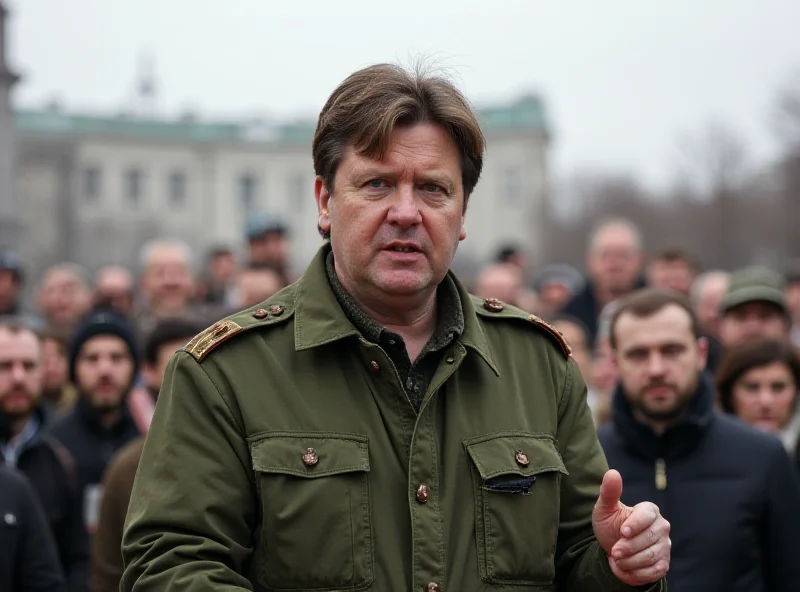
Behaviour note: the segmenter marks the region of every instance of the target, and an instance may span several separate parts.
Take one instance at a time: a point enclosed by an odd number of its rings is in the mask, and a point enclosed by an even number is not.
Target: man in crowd
[[[723,590],[727,592],[792,592],[800,590],[800,564],[797,560],[800,538],[800,482],[780,441],[715,412],[715,391],[705,370],[707,346],[689,301],[671,292],[644,289],[621,302],[611,321],[611,341],[621,380],[613,400],[612,423],[598,430],[610,466],[620,471],[626,483],[622,498],[628,504],[655,499],[671,523],[674,542],[672,563],[668,577],[668,590]]]
[[[88,550],[81,546],[84,534],[81,512],[81,500],[77,485],[74,461],[63,445],[45,433],[47,415],[41,403],[43,380],[42,344],[37,334],[24,325],[3,321],[0,325],[0,438],[1,464],[18,470],[28,478],[44,511],[57,547],[61,566],[66,576],[69,592],[84,592],[88,582]]]
[[[546,319],[551,318],[564,308],[568,302],[584,289],[585,283],[583,278],[578,270],[571,266],[562,264],[553,264],[546,267],[539,272],[534,280],[533,287],[536,293],[537,307],[537,314]]]
[[[83,519],[85,534],[92,535],[95,529],[99,502],[102,494],[102,476],[112,456],[140,433],[127,408],[126,400],[138,368],[139,355],[133,330],[126,319],[111,309],[94,309],[82,320],[71,341],[69,373],[71,381],[78,390],[78,400],[71,412],[53,425],[51,434],[68,449],[75,461],[83,506]],[[88,555],[89,539],[85,536],[80,549]]]
[[[145,439],[143,434],[121,449],[108,466],[103,479],[103,496],[100,508],[97,529],[92,546],[90,592],[118,592],[123,569],[121,547],[123,528],[135,476]],[[150,397],[156,402],[169,359],[198,332],[198,326],[181,319],[171,319],[160,322],[145,343],[142,367]]]
[[[691,255],[682,249],[672,248],[661,252],[649,263],[647,271],[648,285],[653,288],[674,290],[686,296],[690,295],[696,272],[696,266]]]
[[[43,379],[42,402],[52,410],[55,416],[60,416],[69,412],[77,399],[77,394],[76,390],[69,380],[68,371],[68,344],[62,336],[52,331],[46,331],[41,335],[42,349],[42,365]]]
[[[79,320],[91,306],[91,288],[86,270],[74,263],[63,263],[52,267],[45,272],[43,276],[37,298],[37,305],[46,327],[66,337],[71,334]]]
[[[719,339],[719,330],[722,314],[722,303],[728,289],[730,274],[720,270],[713,270],[700,274],[694,281],[690,294],[692,305],[705,336]]]
[[[273,216],[255,215],[248,221],[247,230],[249,266],[268,266],[275,270],[281,275],[282,283],[287,284],[292,281],[289,271],[288,248],[288,229],[285,223],[279,218]]]
[[[202,287],[202,298],[206,303],[219,306],[229,307],[233,304],[235,287],[238,270],[238,265],[234,252],[228,247],[219,246],[212,249],[209,253],[207,259],[207,276]]]
[[[566,305],[563,312],[578,319],[590,330],[590,341],[593,345],[597,337],[599,314],[608,303],[629,293],[642,285],[641,276],[643,260],[641,235],[636,227],[630,222],[620,219],[614,219],[599,223],[590,235],[586,262],[589,276],[589,280],[581,291]]]
[[[134,312],[135,286],[135,280],[132,273],[125,267],[117,265],[111,265],[100,268],[95,277],[94,306],[99,307],[107,307],[112,308],[128,318],[133,318]]]
[[[755,339],[770,338],[788,341],[791,323],[784,290],[784,281],[780,274],[768,268],[759,266],[752,266],[740,270],[732,274],[727,291],[722,304],[722,317],[720,325],[720,340],[724,348],[733,347]]]
[[[143,268],[141,283],[144,299],[143,306],[138,315],[137,320],[141,334],[146,335],[154,328],[159,319],[193,315],[192,300],[194,293],[194,281],[192,269],[192,249],[181,241],[170,239],[156,239],[143,246],[141,255]]]
[[[475,281],[474,295],[484,298],[492,297],[515,306],[526,308],[523,286],[523,273],[519,267],[510,263],[493,263],[483,268],[479,273]]]
[[[120,590],[254,589],[428,591],[519,587],[581,591],[661,590],[669,561],[669,526],[652,503],[630,508],[619,503],[620,475],[607,471],[585,398],[585,387],[565,340],[536,317],[496,300],[471,297],[449,269],[459,242],[465,238],[465,211],[483,165],[484,137],[466,99],[445,79],[379,64],[354,73],[339,86],[321,112],[313,145],[319,230],[327,239],[300,281],[265,303],[219,322],[193,339],[170,363],[135,480],[123,542],[125,569]]]
[[[236,286],[235,308],[239,310],[253,306],[267,299],[284,287],[282,276],[275,270],[268,266],[251,266],[240,271]]]

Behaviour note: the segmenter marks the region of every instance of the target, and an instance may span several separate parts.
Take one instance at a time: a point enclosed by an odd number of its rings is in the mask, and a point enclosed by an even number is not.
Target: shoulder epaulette
[[[198,361],[202,361],[216,347],[235,336],[251,329],[258,327],[268,326],[287,319],[291,316],[291,310],[282,304],[276,303],[271,304],[269,302],[237,313],[212,325],[197,335],[184,346],[183,350],[190,354]]]
[[[495,298],[486,298],[484,299],[473,297],[477,310],[482,316],[500,318],[505,318],[523,320],[533,324],[542,329],[554,339],[565,356],[571,356],[572,352],[571,347],[563,334],[554,327],[536,315],[528,313],[516,307],[506,304]]]

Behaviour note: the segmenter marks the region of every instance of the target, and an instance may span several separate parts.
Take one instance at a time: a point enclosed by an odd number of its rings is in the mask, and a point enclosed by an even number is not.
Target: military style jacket
[[[302,278],[261,305],[233,315],[203,332],[173,357],[166,374],[135,481],[123,539],[124,572],[121,591],[199,590],[436,592],[533,591],[596,592],[630,590],[612,575],[607,557],[594,538],[590,519],[606,464],[585,398],[585,385],[562,337],[535,317],[493,300],[477,300],[458,285],[465,319],[464,332],[450,344],[427,389],[419,413],[412,407],[388,355],[357,332],[332,293],[325,269],[325,245]],[[646,590],[665,590],[663,580]]]

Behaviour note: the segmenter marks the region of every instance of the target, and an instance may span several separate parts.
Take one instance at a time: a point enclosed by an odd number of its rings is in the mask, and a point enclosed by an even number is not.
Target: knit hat
[[[751,266],[735,272],[731,276],[728,289],[722,304],[722,310],[726,313],[731,309],[750,302],[767,302],[775,305],[786,313],[787,307],[784,292],[784,281],[780,274],[766,267],[760,266]]]
[[[75,384],[75,370],[78,357],[83,346],[91,338],[102,335],[111,335],[119,337],[127,344],[134,362],[134,374],[138,373],[140,354],[136,339],[135,331],[127,319],[114,310],[105,308],[97,308],[89,312],[80,322],[71,340],[69,350],[69,370],[70,380]]]

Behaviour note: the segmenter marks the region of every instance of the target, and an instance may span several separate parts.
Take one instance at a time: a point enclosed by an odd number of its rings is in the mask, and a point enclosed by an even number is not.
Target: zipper
[[[662,459],[657,459],[655,465],[655,485],[658,490],[665,490],[667,487],[667,478],[665,461]]]

